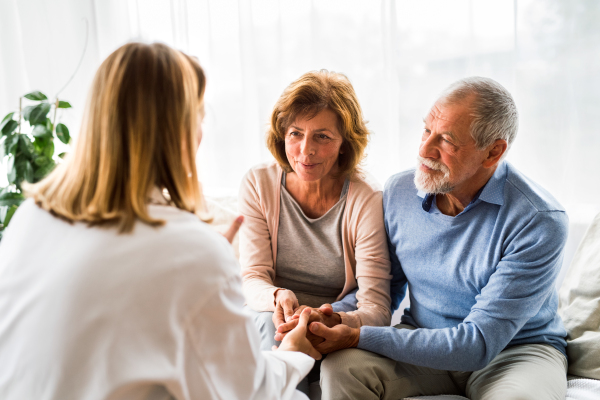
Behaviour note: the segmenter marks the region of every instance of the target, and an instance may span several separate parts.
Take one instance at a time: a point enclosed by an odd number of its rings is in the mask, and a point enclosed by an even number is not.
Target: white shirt
[[[89,227],[83,223],[71,224],[53,216],[28,200],[18,209],[0,245],[0,399],[28,400],[213,399],[289,399],[298,395],[294,388],[313,366],[314,360],[299,352],[259,352],[259,335],[250,317],[242,312],[243,302],[238,264],[227,241],[193,215],[170,206],[149,205],[150,216],[168,221],[163,227],[155,228],[139,222],[131,234],[119,234],[115,228]]]

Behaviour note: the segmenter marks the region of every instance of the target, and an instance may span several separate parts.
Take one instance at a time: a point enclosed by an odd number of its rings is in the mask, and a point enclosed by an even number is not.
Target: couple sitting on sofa
[[[8,399],[194,399],[199,398],[260,399],[304,397],[294,389],[322,354],[328,354],[320,369],[324,399],[397,399],[412,395],[446,393],[466,394],[473,399],[564,398],[566,382],[565,331],[557,314],[557,297],[554,287],[566,234],[566,214],[551,196],[502,160],[517,134],[517,112],[509,92],[491,79],[471,78],[459,81],[444,92],[425,118],[417,169],[393,176],[382,193],[366,181],[358,169],[369,137],[355,92],[345,76],[322,71],[306,74],[286,89],[274,109],[267,143],[278,163],[251,169],[241,186],[240,210],[244,216],[240,241],[243,289],[255,321],[244,311],[238,265],[226,241],[201,222],[203,205],[193,159],[202,134],[204,74],[195,60],[164,45],[131,43],[113,52],[98,69],[76,149],[46,180],[28,188],[31,198],[17,211],[0,245],[0,386],[0,397]],[[392,310],[397,308],[409,286],[412,301],[399,326],[389,327]],[[282,341],[276,351],[258,352]]]
[[[518,113],[511,95],[494,80],[479,77],[459,80],[443,93],[424,120],[417,169],[400,173],[390,179],[382,193],[366,181],[358,169],[369,135],[353,88],[343,75],[322,71],[307,73],[289,86],[274,107],[266,143],[278,163],[253,168],[243,180],[239,202],[245,221],[239,233],[244,294],[262,335],[262,349],[269,349],[299,322],[293,315],[311,306],[309,337],[316,350],[328,356],[321,365],[321,386],[323,399],[396,399],[414,395],[464,394],[473,399],[501,399],[524,398],[564,399],[566,388],[566,332],[557,313],[558,299],[554,284],[560,269],[568,222],[565,211],[552,196],[503,160],[517,133]],[[400,325],[389,327],[392,311],[399,306],[408,285],[411,298]]]

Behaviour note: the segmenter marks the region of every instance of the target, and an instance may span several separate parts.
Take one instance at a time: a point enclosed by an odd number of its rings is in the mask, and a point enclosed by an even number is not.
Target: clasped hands
[[[342,323],[341,317],[338,313],[334,313],[331,304],[324,304],[318,308],[312,308],[304,305],[300,306],[295,296],[292,291],[279,289],[276,293],[276,304],[275,311],[273,315],[273,322],[277,330],[275,336],[275,340],[280,341],[293,329],[298,325],[302,311],[308,308],[310,311],[306,336],[314,348],[322,354],[327,354],[337,350],[357,346],[359,340],[360,332],[360,328],[352,328]]]

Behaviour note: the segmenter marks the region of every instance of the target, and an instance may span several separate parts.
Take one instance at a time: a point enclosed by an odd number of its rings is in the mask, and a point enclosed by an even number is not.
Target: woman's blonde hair
[[[291,172],[292,168],[287,158],[285,150],[285,136],[287,128],[299,117],[313,117],[324,109],[330,109],[338,116],[338,128],[343,138],[338,163],[340,175],[350,175],[356,172],[364,156],[370,133],[367,128],[357,96],[351,83],[345,75],[325,70],[307,72],[287,87],[276,103],[272,112],[270,124],[266,137],[267,147],[280,165],[287,172]]]
[[[197,117],[199,112],[203,112],[203,98],[205,87],[205,76],[202,69],[194,59],[163,44],[129,43],[114,51],[102,64],[96,73],[88,99],[81,130],[73,153],[44,180],[28,187],[28,192],[40,207],[68,221],[84,221],[93,224],[117,225],[121,233],[131,231],[137,219],[153,226],[163,225],[164,221],[154,219],[149,215],[147,206],[151,192],[156,189],[167,190],[172,205],[200,216],[203,212],[203,201],[195,165]]]

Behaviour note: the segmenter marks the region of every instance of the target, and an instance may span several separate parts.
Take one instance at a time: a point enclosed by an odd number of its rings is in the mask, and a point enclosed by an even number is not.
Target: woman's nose
[[[307,134],[303,139],[301,143],[301,153],[304,155],[310,155],[314,153],[313,144],[312,146],[311,139],[310,141]]]

